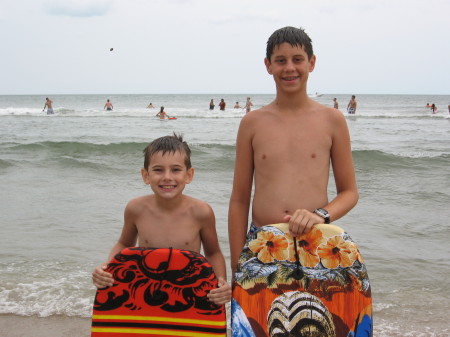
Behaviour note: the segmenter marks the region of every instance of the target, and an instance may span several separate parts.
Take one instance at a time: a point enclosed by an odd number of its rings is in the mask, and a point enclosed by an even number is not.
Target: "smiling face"
[[[167,199],[172,199],[178,196],[181,196],[186,184],[189,184],[192,180],[194,172],[194,168],[187,169],[185,162],[186,154],[180,151],[162,153],[162,151],[157,151],[151,157],[150,162],[147,168],[143,168],[141,171],[144,182],[149,185],[155,194],[155,196]]]
[[[309,58],[303,47],[292,45],[286,42],[275,47],[269,61],[266,57],[265,63],[268,73],[273,75],[278,90],[281,90],[291,92],[300,90],[304,90],[306,94],[306,85],[309,75],[314,69],[316,59],[314,54]]]

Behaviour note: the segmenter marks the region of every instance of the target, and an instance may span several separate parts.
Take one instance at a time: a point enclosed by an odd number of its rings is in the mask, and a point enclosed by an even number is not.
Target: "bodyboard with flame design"
[[[233,283],[233,297],[231,307],[231,324],[233,337],[277,337],[292,336],[341,337],[372,336],[372,301],[370,284],[367,271],[357,245],[343,229],[331,224],[318,224],[307,234],[294,238],[288,232],[288,224],[276,224],[261,227],[249,232],[245,245],[239,259]]]
[[[201,337],[208,336],[226,336],[226,326],[225,307],[216,305],[208,300],[206,296],[211,289],[216,288],[218,282],[211,266],[202,255],[191,251],[168,248],[142,248],[136,247],[123,249],[108,265],[107,269],[114,277],[114,286],[97,290],[93,307],[92,326],[92,337],[185,336]]]

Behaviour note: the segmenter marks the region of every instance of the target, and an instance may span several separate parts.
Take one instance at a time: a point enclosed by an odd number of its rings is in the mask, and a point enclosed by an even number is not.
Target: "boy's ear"
[[[149,182],[148,171],[144,168],[142,168],[141,171],[141,175],[143,180],[145,184],[149,184]]]
[[[264,62],[268,73],[271,75],[272,75],[272,73],[271,68],[270,70],[271,65],[270,61],[266,58],[264,58]]]
[[[316,61],[316,56],[313,54],[311,57],[310,61],[309,59],[310,67],[309,72],[312,72],[314,70]]]
[[[187,175],[186,184],[188,184],[193,180],[194,174],[194,169],[192,166],[191,168],[187,170]]]

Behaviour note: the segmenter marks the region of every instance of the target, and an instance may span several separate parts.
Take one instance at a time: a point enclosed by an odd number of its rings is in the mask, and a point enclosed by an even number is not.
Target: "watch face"
[[[323,217],[328,217],[328,213],[325,209],[321,208],[319,208],[318,210],[317,208],[317,213]]]
[[[330,217],[328,211],[322,208],[318,208],[320,209],[316,209],[314,212],[323,218],[325,224],[329,224],[330,222]]]

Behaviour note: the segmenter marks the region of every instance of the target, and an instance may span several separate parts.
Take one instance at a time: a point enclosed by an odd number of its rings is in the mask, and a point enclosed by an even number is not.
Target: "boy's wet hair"
[[[309,60],[313,56],[313,52],[312,41],[306,33],[303,28],[298,28],[287,26],[288,27],[281,28],[275,31],[269,38],[267,42],[266,57],[269,62],[275,48],[283,43],[288,43],[295,48],[296,46],[304,48]]]
[[[183,141],[182,135],[174,133],[173,136],[166,136],[158,138],[153,141],[143,150],[144,156],[144,168],[147,170],[150,163],[150,160],[153,155],[158,152],[162,152],[163,155],[168,152],[171,153],[175,153],[176,151],[180,151],[180,153],[185,154],[185,164],[188,170],[192,167],[190,157],[191,151],[186,141]]]

